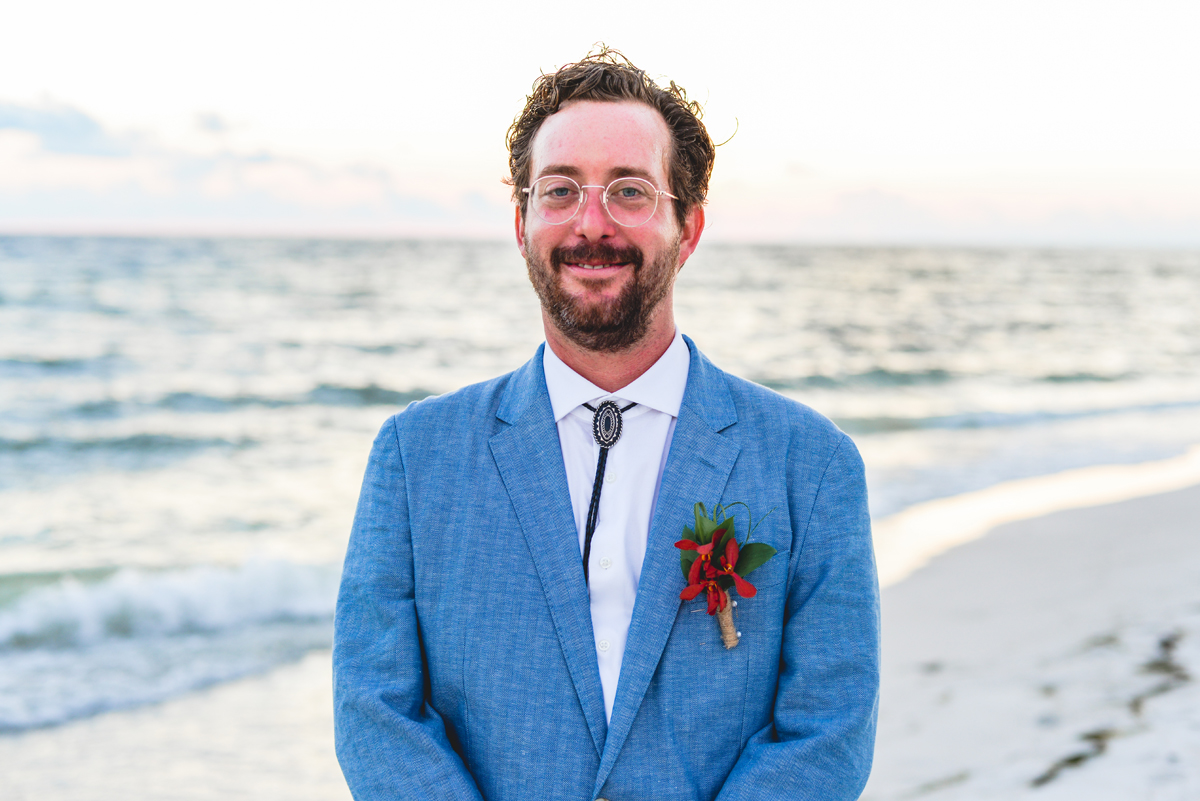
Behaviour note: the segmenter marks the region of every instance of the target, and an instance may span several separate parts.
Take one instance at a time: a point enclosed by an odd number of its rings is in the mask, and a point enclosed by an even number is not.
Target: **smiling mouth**
[[[551,263],[556,270],[566,267],[583,271],[603,271],[610,268],[617,269],[628,267],[637,272],[642,263],[642,254],[640,249],[631,246],[618,248],[606,243],[585,243],[571,248],[555,248],[551,253]]]

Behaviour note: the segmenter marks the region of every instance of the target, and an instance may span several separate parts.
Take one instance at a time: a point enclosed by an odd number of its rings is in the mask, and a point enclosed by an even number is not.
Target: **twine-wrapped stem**
[[[738,644],[739,640],[738,634],[733,621],[732,604],[725,591],[726,603],[724,607],[718,611],[717,616],[721,634],[722,641],[726,649],[732,649]]]

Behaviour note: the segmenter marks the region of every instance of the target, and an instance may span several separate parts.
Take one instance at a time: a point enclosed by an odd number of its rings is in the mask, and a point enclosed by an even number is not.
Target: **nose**
[[[582,196],[582,204],[573,221],[576,235],[583,237],[592,242],[600,241],[603,237],[612,237],[615,233],[615,223],[611,218],[604,206],[603,194],[606,188],[601,186],[581,186]],[[595,193],[591,192],[592,189],[598,190]]]

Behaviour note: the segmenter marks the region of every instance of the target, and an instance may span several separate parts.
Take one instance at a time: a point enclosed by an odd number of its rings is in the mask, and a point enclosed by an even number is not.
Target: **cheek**
[[[533,251],[534,253],[545,252],[556,246],[561,238],[561,232],[557,228],[548,226],[537,219],[527,220],[523,227],[524,239],[523,249]]]

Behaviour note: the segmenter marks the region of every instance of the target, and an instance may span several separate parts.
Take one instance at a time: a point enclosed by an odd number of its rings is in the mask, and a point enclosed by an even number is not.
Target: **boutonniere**
[[[723,643],[727,649],[736,647],[740,635],[733,623],[729,590],[734,587],[742,598],[752,598],[758,591],[745,577],[773,557],[777,550],[768,544],[748,542],[755,526],[750,526],[744,542],[739,543],[736,535],[734,518],[726,514],[729,507],[747,504],[739,502],[725,506],[718,504],[709,517],[703,504],[698,502],[694,505],[695,527],[683,529],[683,539],[674,544],[681,550],[681,567],[688,585],[680,594],[681,600],[691,600],[703,591],[707,592],[707,614],[717,616]]]

